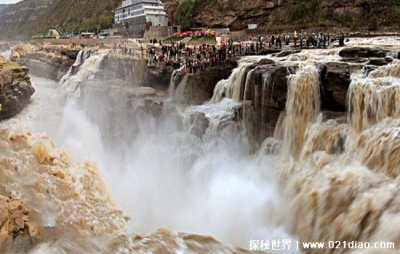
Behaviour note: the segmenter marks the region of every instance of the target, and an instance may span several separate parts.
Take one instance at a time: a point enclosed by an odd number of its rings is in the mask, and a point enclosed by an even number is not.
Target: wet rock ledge
[[[17,62],[29,68],[31,73],[37,76],[59,81],[68,71],[69,69],[75,61],[79,52],[81,49],[79,46],[75,47],[60,45],[47,45],[25,44],[20,44],[15,47],[12,53],[11,60]]]
[[[0,121],[14,116],[20,112],[29,102],[31,97],[36,90],[32,87],[30,79],[28,75],[28,68],[15,63],[9,61],[3,57],[0,57]]]

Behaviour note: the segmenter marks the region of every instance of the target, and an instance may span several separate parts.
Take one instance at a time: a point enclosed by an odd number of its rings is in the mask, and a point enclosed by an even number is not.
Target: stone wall
[[[148,31],[145,32],[144,37],[144,41],[149,41],[155,39],[159,40],[162,39],[166,38],[173,35],[173,33],[178,32],[180,32],[178,30],[174,31],[174,28],[174,27],[170,26],[151,26]],[[177,29],[177,27],[176,26],[175,29]]]

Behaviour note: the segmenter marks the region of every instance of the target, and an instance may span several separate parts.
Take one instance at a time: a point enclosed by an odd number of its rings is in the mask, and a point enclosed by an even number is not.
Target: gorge
[[[399,129],[400,41],[396,38],[358,38],[350,40],[348,48],[315,49],[246,57],[190,75],[177,68],[153,69],[144,61],[123,56],[108,48],[75,48],[27,45],[19,45],[6,54],[14,60],[30,67],[30,81],[36,90],[29,105],[16,116],[0,122],[1,133],[0,150],[0,202],[7,203],[9,217],[0,217],[0,226],[1,251],[41,253],[78,253],[84,250],[93,253],[246,253],[251,239],[289,239],[292,244],[292,251],[282,253],[350,253],[347,249],[295,250],[296,242],[319,241],[399,242],[399,165]],[[354,253],[398,253],[400,246],[390,249],[359,249]],[[27,83],[26,70],[22,79]]]

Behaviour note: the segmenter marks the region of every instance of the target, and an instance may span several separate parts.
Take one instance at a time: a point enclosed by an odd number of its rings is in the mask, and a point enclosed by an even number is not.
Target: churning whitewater
[[[182,116],[166,113],[161,120],[146,112],[141,111],[141,101],[134,101],[130,108],[135,114],[128,113],[120,91],[113,94],[96,94],[96,85],[83,82],[94,78],[101,60],[105,56],[106,52],[94,52],[85,62],[79,57],[69,73],[61,79],[60,84],[42,78],[32,77],[33,84],[38,91],[34,97],[31,105],[15,118],[2,123],[1,127],[8,128],[12,127],[46,133],[78,161],[87,159],[96,163],[116,203],[131,217],[128,233],[151,233],[162,227],[182,232],[189,232],[215,236],[220,241],[236,246],[246,247],[250,238],[291,238],[276,222],[278,215],[273,212],[281,203],[277,192],[275,182],[266,175],[274,174],[273,159],[260,154],[252,154],[251,149],[242,130],[227,129],[219,133],[218,129],[203,141],[190,133],[190,123],[185,125],[188,129],[181,130],[179,120]],[[263,165],[270,168],[269,172],[258,171]],[[72,72],[75,66],[81,66],[74,76]],[[101,87],[108,85],[97,80]],[[214,124],[219,125],[220,119],[216,118]],[[226,114],[222,111],[213,114]],[[79,97],[83,92],[86,96]],[[49,115],[48,119],[41,118]]]
[[[108,81],[101,74],[107,66],[106,58],[114,52],[100,49],[81,50],[75,63],[59,83],[32,76],[32,81],[37,91],[30,106],[15,118],[0,123],[1,128],[26,129],[46,134],[77,161],[88,160],[87,168],[95,164],[105,183],[93,191],[109,193],[116,205],[130,217],[125,227],[119,215],[107,219],[112,227],[121,234],[147,234],[162,228],[182,232],[209,235],[226,244],[247,248],[251,239],[289,239],[293,241],[351,241],[370,242],[385,241],[400,242],[400,203],[399,194],[400,154],[400,60],[393,59],[390,64],[372,69],[361,63],[350,63],[350,82],[344,102],[348,110],[335,114],[323,106],[320,71],[322,64],[340,61],[339,48],[326,50],[307,50],[280,57],[271,55],[243,57],[228,79],[219,81],[210,100],[202,105],[188,106],[178,105],[173,99],[182,95],[176,91],[174,83],[178,70],[171,77],[170,98],[161,108],[153,90]],[[73,248],[78,251],[92,244],[71,240],[70,247],[59,243],[49,247],[47,243],[39,244],[34,254]],[[399,40],[386,39],[387,45],[376,37],[372,40],[392,54],[400,50]],[[286,98],[280,98],[277,82],[283,80],[287,86]],[[358,250],[358,253],[384,253],[384,250]],[[331,249],[307,251],[307,253],[333,253]],[[351,45],[363,45],[367,39],[356,39]],[[343,249],[334,253],[348,253]],[[334,93],[334,98],[341,96]]]

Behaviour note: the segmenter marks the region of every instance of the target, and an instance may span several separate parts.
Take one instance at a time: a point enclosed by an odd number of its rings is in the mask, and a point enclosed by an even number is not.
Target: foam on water
[[[9,49],[9,50],[2,52],[0,52],[1,55],[7,59],[10,59],[12,51],[12,48]]]
[[[72,95],[76,97],[79,97],[81,93],[80,85],[85,81],[89,80],[94,79],[96,74],[99,70],[101,65],[104,58],[109,52],[108,50],[102,50],[96,52],[92,55],[90,50],[82,50],[78,55],[77,60],[66,75],[60,80],[59,84],[59,88],[61,92],[67,95]],[[72,73],[73,68],[81,66],[77,72],[78,73]]]

